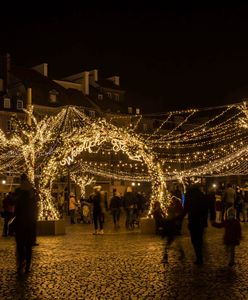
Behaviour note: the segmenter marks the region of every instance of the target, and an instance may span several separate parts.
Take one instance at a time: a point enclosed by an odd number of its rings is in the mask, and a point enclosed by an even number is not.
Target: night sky
[[[88,4],[84,1],[61,3],[56,7],[43,2],[41,6],[34,1],[32,6],[22,3],[9,4],[1,9],[0,29],[2,50],[7,51],[11,54],[13,63],[24,66],[30,66],[44,62],[48,62],[50,76],[58,78],[85,70],[99,69],[99,76],[120,75],[122,86],[129,91],[130,96],[137,105],[142,106],[146,112],[154,112],[195,107],[201,107],[227,104],[239,101],[241,96],[248,96],[248,5],[240,4],[222,6],[210,5],[195,6],[186,1],[171,5],[166,5],[154,0],[150,6],[143,1],[124,2],[92,1]]]

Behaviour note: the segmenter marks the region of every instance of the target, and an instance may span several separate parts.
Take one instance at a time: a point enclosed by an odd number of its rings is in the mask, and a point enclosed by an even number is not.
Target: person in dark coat
[[[25,267],[25,273],[28,273],[30,270],[31,261],[32,257],[32,247],[35,242],[36,238],[37,207],[37,200],[35,191],[32,184],[29,181],[26,174],[21,174],[21,183],[20,187],[16,189],[15,194],[15,218],[16,232],[15,236],[16,242],[17,264],[17,270],[19,274],[22,274]]]
[[[123,200],[123,206],[125,210],[126,214],[126,229],[133,229],[134,227],[134,210],[136,203],[137,205],[137,200],[132,190],[132,187],[127,187],[127,189],[124,195]]]
[[[119,222],[120,218],[120,215],[122,203],[120,196],[120,193],[118,192],[114,189],[113,194],[113,196],[110,201],[110,207],[109,205],[113,218],[114,225],[116,229],[120,228]]]
[[[94,196],[92,197],[93,213],[94,228],[95,230],[93,234],[102,234],[104,233],[103,229],[104,219],[105,208],[104,195],[102,191],[100,190],[102,189],[101,186],[95,186],[94,189]],[[99,230],[98,228],[100,228],[100,232]]]
[[[208,200],[205,194],[201,190],[200,185],[194,183],[187,192],[185,196],[184,209],[183,216],[188,215],[188,227],[190,232],[191,240],[195,252],[196,258],[195,265],[203,265],[203,238],[204,230],[207,226],[208,222],[208,215],[209,209]],[[211,212],[211,219],[213,223],[214,217]]]

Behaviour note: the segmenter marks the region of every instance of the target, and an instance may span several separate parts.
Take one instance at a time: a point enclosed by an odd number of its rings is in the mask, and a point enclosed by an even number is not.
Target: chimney
[[[43,63],[41,64],[40,64],[36,66],[35,66],[31,68],[35,70],[44,76],[46,76],[47,78],[48,74],[48,65],[47,63]]]
[[[120,77],[118,76],[114,76],[107,78],[107,80],[112,81],[115,85],[120,86]]]
[[[91,84],[97,82],[98,80],[98,70],[96,69],[89,71],[89,79]]]
[[[82,72],[82,91],[84,95],[89,95],[89,76],[90,72],[89,71],[86,71]]]
[[[0,91],[7,93],[9,84],[10,74],[10,65],[11,61],[10,58],[10,54],[6,53],[0,55]],[[2,84],[2,88],[1,86]]]

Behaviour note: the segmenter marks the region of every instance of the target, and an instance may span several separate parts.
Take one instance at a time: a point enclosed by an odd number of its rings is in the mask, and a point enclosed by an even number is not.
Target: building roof
[[[80,91],[73,89],[67,89],[52,80],[51,78],[44,76],[38,72],[32,69],[24,68],[20,67],[12,66],[11,71],[11,75],[18,81],[22,82],[26,88],[32,88],[32,99],[34,104],[47,106],[51,106],[55,107],[67,105],[74,105],[83,106],[87,108],[93,108],[91,103]],[[53,92],[57,95],[57,100],[54,104],[49,101],[49,93]]]
[[[32,100],[34,104],[39,105],[53,107],[57,107],[61,106],[70,105],[81,106],[89,109],[96,110],[104,112],[127,113],[127,106],[123,102],[119,102],[113,99],[111,99],[106,95],[101,92],[100,88],[97,88],[90,85],[90,96],[85,95],[80,91],[76,89],[70,88],[66,88],[62,86],[58,83],[48,77],[43,75],[35,70],[16,66],[12,66],[11,71],[12,80],[14,77],[14,82],[17,83],[21,82],[27,89],[28,87],[32,88]],[[49,93],[53,93],[56,94],[57,102],[52,103],[49,98]],[[114,86],[116,90],[121,90],[116,86],[111,81],[105,80],[105,82],[109,82],[109,87],[110,85],[112,89]],[[98,99],[98,94],[102,94],[102,100]],[[23,99],[24,103],[27,100]]]

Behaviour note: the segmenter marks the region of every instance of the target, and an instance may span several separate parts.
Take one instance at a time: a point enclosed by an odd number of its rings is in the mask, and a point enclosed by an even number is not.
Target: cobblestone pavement
[[[66,236],[38,237],[39,246],[34,247],[33,263],[31,273],[22,277],[16,276],[15,261],[15,242],[13,237],[0,238],[0,299],[164,299],[182,299],[186,300],[211,299],[248,299],[248,237],[248,224],[242,224],[244,238],[241,244],[237,249],[237,264],[233,267],[228,267],[224,247],[222,243],[223,229],[209,228],[205,236],[206,244],[206,262],[204,266],[198,267],[193,265],[194,257],[188,234],[182,236],[182,242],[187,254],[184,261],[179,261],[176,247],[169,252],[169,264],[165,266],[161,263],[163,248],[163,241],[157,236],[140,234],[137,229],[133,232],[127,232],[123,230],[116,232],[109,227],[103,236],[92,236],[92,225],[79,224],[73,225],[67,224],[66,229]]]

